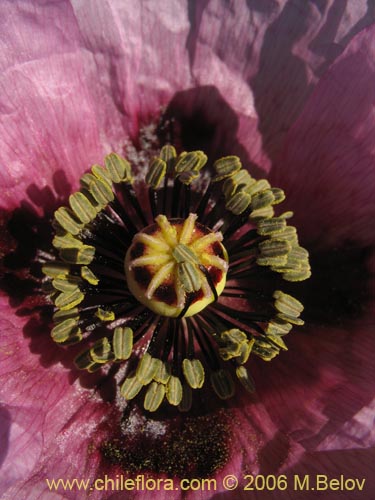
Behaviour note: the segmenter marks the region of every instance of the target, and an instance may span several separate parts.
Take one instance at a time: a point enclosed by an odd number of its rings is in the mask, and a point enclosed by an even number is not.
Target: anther
[[[185,378],[189,386],[193,389],[201,388],[203,386],[205,375],[203,366],[201,362],[197,359],[184,359],[182,365]]]
[[[169,403],[174,406],[178,406],[180,403],[183,397],[183,390],[182,385],[180,379],[176,376],[172,375],[169,379],[166,385],[166,396]]]

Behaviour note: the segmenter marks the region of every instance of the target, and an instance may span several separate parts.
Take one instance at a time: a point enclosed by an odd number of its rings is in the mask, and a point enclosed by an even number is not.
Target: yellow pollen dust
[[[228,256],[225,248],[221,242],[224,236],[219,232],[214,232],[197,222],[197,214],[191,214],[185,219],[168,219],[163,215],[157,215],[155,223],[135,235],[125,257],[125,272],[129,289],[137,300],[159,315],[170,317],[187,317],[198,313],[217,298],[222,292],[225,286],[228,267]]]

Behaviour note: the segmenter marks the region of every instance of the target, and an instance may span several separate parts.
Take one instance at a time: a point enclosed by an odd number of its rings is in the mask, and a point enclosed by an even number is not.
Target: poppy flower
[[[372,161],[373,35],[371,8],[362,3],[296,6],[291,2],[203,3],[103,2],[9,2],[0,5],[3,46],[1,88],[1,178],[3,183],[1,249],[4,256],[1,304],[1,490],[4,498],[80,498],[77,484],[71,491],[50,490],[45,479],[98,479],[144,474],[146,478],[213,478],[217,483],[210,495],[231,489],[234,474],[241,484],[233,494],[237,497],[252,474],[287,476],[287,494],[291,494],[293,475],[365,478],[365,494],[371,491],[370,465],[372,444],[374,347],[371,337],[371,294],[374,235],[371,226],[374,214]],[[242,391],[224,403],[209,391],[182,415],[165,406],[151,414],[136,401],[126,404],[116,396],[119,384],[116,368],[92,373],[80,372],[73,363],[83,359],[79,345],[61,348],[51,339],[51,311],[42,288],[44,280],[39,264],[50,261],[54,210],[68,204],[69,195],[79,192],[79,179],[94,182],[88,193],[106,183],[87,176],[88,169],[113,151],[127,157],[137,174],[144,177],[150,160],[165,143],[173,143],[179,151],[203,151],[212,162],[222,157],[239,158],[255,179],[268,174],[269,183],[285,190],[287,208],[293,211],[301,242],[310,251],[313,274],[310,280],[297,286],[297,295],[305,307],[306,326],[290,334],[287,350],[268,364],[251,356],[250,364],[257,390],[254,396]],[[109,491],[91,491],[91,496],[121,498],[109,482]],[[95,309],[95,318],[103,322],[112,311]],[[175,255],[178,269],[180,256],[190,251],[180,246]],[[352,498],[362,494],[357,486]],[[97,358],[106,353],[103,344]],[[148,171],[150,184],[156,180]]]

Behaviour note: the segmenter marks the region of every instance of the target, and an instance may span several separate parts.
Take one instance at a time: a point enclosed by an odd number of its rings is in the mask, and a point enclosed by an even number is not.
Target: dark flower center
[[[111,364],[123,370],[120,394],[129,401],[145,389],[144,409],[155,412],[165,400],[182,411],[190,410],[193,391],[202,387],[208,375],[213,390],[222,400],[231,397],[235,390],[232,372],[249,392],[254,391],[254,384],[245,366],[251,353],[267,361],[286,348],[283,338],[293,327],[304,323],[299,317],[304,308],[299,301],[278,289],[276,283],[282,279],[293,282],[309,278],[310,270],[307,251],[299,245],[295,228],[286,224],[292,213],[288,212],[275,216],[275,207],[286,198],[282,190],[271,187],[267,180],[254,180],[236,156],[227,156],[214,162],[215,176],[204,181],[205,191],[197,193],[194,187],[208,158],[202,151],[184,152],[177,156],[175,149],[168,145],[151,162],[144,182],[135,184],[129,162],[113,153],[105,157],[105,168],[95,164],[81,179],[81,190],[69,196],[69,207],[60,207],[55,213],[55,256],[44,263],[43,270],[47,278],[45,286],[55,306],[52,338],[61,345],[84,341],[88,346],[75,360],[77,367],[88,371],[107,370]],[[136,369],[131,372],[128,360],[136,349],[142,352]]]

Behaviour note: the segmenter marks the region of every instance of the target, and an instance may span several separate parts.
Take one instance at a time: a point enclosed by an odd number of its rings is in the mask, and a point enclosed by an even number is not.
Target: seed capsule
[[[125,270],[129,289],[138,300],[154,312],[163,316],[178,317],[182,312],[186,318],[200,311],[219,296],[225,286],[226,274],[228,267],[226,249],[221,245],[222,235],[218,232],[213,232],[196,222],[197,218],[196,214],[191,214],[185,219],[175,219],[170,221],[164,216],[160,215],[155,219],[156,223],[136,235],[126,255],[125,264]]]

